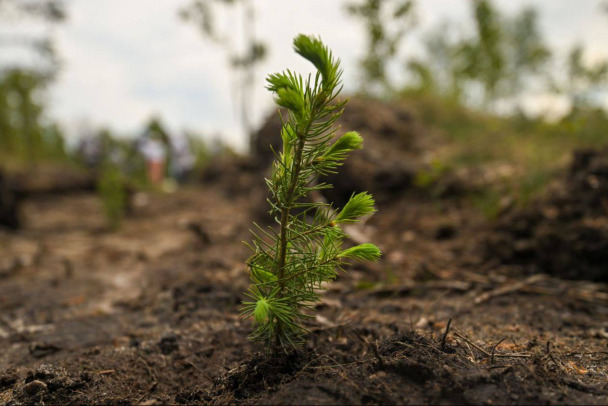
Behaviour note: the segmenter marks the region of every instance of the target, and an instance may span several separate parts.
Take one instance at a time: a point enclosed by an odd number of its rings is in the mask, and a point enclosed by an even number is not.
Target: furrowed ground
[[[346,128],[359,130],[366,139],[366,148],[352,158],[326,198],[339,204],[355,190],[368,190],[378,197],[378,214],[348,231],[355,241],[376,241],[385,254],[380,263],[364,266],[355,263],[326,289],[316,318],[309,322],[310,338],[304,349],[279,358],[261,356],[262,348],[246,340],[253,326],[239,318],[239,305],[249,281],[244,261],[250,254],[245,246],[252,221],[265,222],[264,163],[232,158],[216,161],[201,181],[172,194],[136,193],[132,211],[119,231],[107,232],[99,199],[91,192],[53,195],[27,199],[22,207],[23,229],[17,232],[0,231],[0,397],[7,404],[63,403],[160,404],[258,403],[263,404],[501,403],[602,404],[608,403],[608,300],[606,262],[608,235],[608,153],[604,150],[580,152],[572,161],[569,144],[564,141],[565,157],[544,165],[529,156],[516,163],[491,158],[463,160],[466,150],[435,129],[424,127],[412,109],[382,106],[353,99],[344,118]],[[510,200],[504,189],[526,183],[520,170],[534,164],[547,179],[540,194],[521,189]],[[269,144],[277,134],[271,119],[260,133],[259,142]]]

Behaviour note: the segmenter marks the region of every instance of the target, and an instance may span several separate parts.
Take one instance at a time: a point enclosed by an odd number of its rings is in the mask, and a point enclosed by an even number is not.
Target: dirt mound
[[[65,368],[52,366],[53,365],[44,364],[39,366],[36,371],[29,371],[23,380],[18,379],[17,375],[13,373],[6,374],[2,378],[8,378],[10,382],[6,386],[14,386],[13,393],[13,400],[7,404],[22,405],[39,404],[47,402],[54,403],[68,403],[73,400],[73,396],[75,391],[81,390],[89,384],[92,380],[91,375],[84,372],[77,376],[70,375]]]
[[[337,354],[329,356],[309,350],[278,358],[256,355],[250,360],[217,379],[214,390],[181,399],[184,403],[195,400],[216,404],[232,403],[255,404],[458,404],[582,403],[593,400],[593,395],[605,397],[606,387],[584,385],[565,378],[557,372],[557,364],[535,343],[530,343],[528,355],[532,360],[534,368],[509,358],[492,359],[489,365],[472,362],[473,355],[453,340],[444,345],[438,340],[426,338],[413,332],[406,332],[388,339],[378,346],[365,339],[367,345],[352,348],[341,357]]]
[[[268,211],[269,209],[266,201],[268,190],[264,180],[269,177],[270,167],[251,157],[226,155],[217,157],[211,160],[202,173],[201,180],[204,185],[217,185],[225,192],[226,197],[243,196],[247,196],[251,203],[251,209],[254,218],[258,221],[263,223],[271,221]]]
[[[78,169],[71,166],[55,164],[38,164],[30,168],[10,171],[0,168],[0,226],[15,230],[22,227],[22,220],[20,216],[20,207],[25,198],[64,194],[74,192],[90,192],[95,190],[96,177],[94,173]]]
[[[233,155],[222,155],[212,159],[202,173],[201,179],[202,183],[218,184],[223,186],[228,194],[241,194],[265,187],[264,183],[264,179],[261,174],[266,168],[254,160],[245,157]]]
[[[247,193],[231,194],[224,187],[206,186],[185,188],[171,194],[151,194],[138,205],[119,231],[97,231],[103,217],[95,196],[52,196],[24,201],[24,231],[17,233],[0,232],[0,404],[314,404],[382,404],[461,403],[607,404],[606,297],[600,286],[592,292],[588,283],[554,284],[546,279],[524,291],[503,289],[521,283],[493,270],[490,276],[477,253],[464,264],[479,229],[471,211],[447,199],[441,212],[425,198],[412,193],[380,211],[363,231],[373,233],[371,240],[387,245],[385,260],[371,267],[353,266],[324,289],[314,319],[307,320],[310,337],[303,350],[280,359],[252,355],[264,347],[246,340],[253,326],[239,317],[239,303],[250,280],[243,261],[251,254],[241,241],[248,240],[252,199]],[[451,317],[451,330],[442,346],[442,338]],[[579,285],[586,298],[571,295]],[[482,293],[486,295],[482,305],[475,303]]]
[[[335,186],[332,190],[324,191],[325,196],[338,204],[346,202],[352,193],[358,191],[370,191],[377,199],[382,200],[402,191],[410,186],[421,165],[420,160],[420,134],[424,132],[419,123],[409,109],[399,104],[391,104],[375,100],[353,98],[348,102],[343,115],[338,122],[344,131],[359,131],[363,137],[365,144],[363,150],[354,152],[340,169],[339,173],[326,180]],[[270,145],[278,152],[281,147],[280,133],[281,121],[278,113],[272,112],[256,136],[254,157],[264,167],[268,167],[272,161],[273,155]],[[340,135],[344,132],[339,130]]]
[[[18,208],[19,198],[10,187],[10,185],[6,175],[0,171],[0,225],[12,229],[17,229],[20,227],[21,223],[18,213]]]
[[[523,265],[535,272],[540,271],[568,279],[581,279],[597,281],[608,281],[608,272],[606,268],[608,261],[608,148],[598,150],[580,150],[575,152],[569,172],[560,188],[552,192],[550,196],[535,202],[528,208],[509,213],[499,220],[495,235],[488,241],[486,249],[488,257],[496,257],[505,263]]]

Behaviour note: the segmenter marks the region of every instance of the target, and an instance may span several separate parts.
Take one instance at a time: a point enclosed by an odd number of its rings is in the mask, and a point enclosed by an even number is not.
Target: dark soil
[[[18,232],[0,231],[0,401],[4,404],[404,404],[408,403],[477,404],[608,404],[608,289],[594,274],[582,271],[600,263],[585,257],[608,239],[601,232],[591,238],[575,237],[580,249],[562,242],[542,255],[533,249],[525,261],[501,253],[489,254],[487,242],[506,237],[508,246],[519,244],[509,224],[527,211],[512,212],[496,224],[489,222],[464,199],[454,195],[439,200],[426,190],[410,187],[385,193],[374,218],[346,230],[353,238],[378,242],[385,255],[378,264],[354,264],[325,290],[316,316],[307,326],[311,333],[304,348],[284,355],[266,355],[261,347],[246,340],[253,326],[239,317],[239,305],[249,281],[244,261],[250,253],[241,241],[248,240],[252,218],[258,215],[263,188],[247,182],[265,172],[261,167],[244,162],[230,174],[220,170],[205,183],[170,194],[138,194],[133,197],[133,212],[118,232],[107,232],[98,198],[90,192],[27,198],[22,207],[23,228]],[[549,224],[547,219],[531,221],[524,228],[535,237],[548,224],[574,228],[606,220],[601,201],[589,195],[584,203],[574,201],[593,191],[579,182],[578,168],[557,182],[572,209],[556,205],[559,214]],[[593,171],[601,187],[602,151],[579,171]],[[550,272],[544,261],[562,265],[562,255],[578,273]],[[532,213],[558,201],[548,198],[531,206]],[[403,149],[415,151],[415,139]],[[555,231],[562,238],[575,238]]]
[[[410,110],[403,105],[354,98],[349,100],[348,105],[337,124],[346,130],[355,129],[365,136],[364,149],[353,152],[349,158],[340,169],[339,174],[328,177],[326,181],[335,187],[325,192],[326,197],[339,205],[344,204],[353,192],[370,191],[378,201],[386,201],[410,188],[417,173],[423,165],[424,157],[422,153],[424,145],[421,140],[428,144],[429,138],[420,137],[421,125]],[[273,112],[256,135],[256,163],[267,167],[273,159],[272,150],[267,147],[271,144],[275,151],[280,151],[281,145],[280,131],[281,125],[280,116]]]
[[[535,202],[524,210],[519,210],[506,216],[499,222],[496,235],[488,242],[488,257],[497,257],[506,263],[525,265],[532,272],[543,272],[569,279],[586,279],[608,283],[608,149],[602,150],[582,150],[575,153],[565,181],[561,184],[547,197]]]
[[[74,192],[94,191],[96,183],[96,176],[92,171],[77,170],[74,166],[44,163],[33,165],[26,169],[5,169],[0,166],[0,227],[16,230],[20,228],[22,223],[21,214],[21,204],[26,198]]]
[[[18,229],[20,226],[19,209],[20,197],[11,189],[11,183],[6,175],[0,170],[0,226],[10,229]]]

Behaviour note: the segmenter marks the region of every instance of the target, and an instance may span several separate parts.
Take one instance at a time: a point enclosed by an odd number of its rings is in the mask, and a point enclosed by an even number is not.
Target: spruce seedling
[[[352,223],[375,212],[373,197],[366,192],[354,194],[341,210],[335,211],[329,203],[303,201],[311,192],[332,186],[319,180],[320,176],[335,173],[351,151],[361,148],[363,140],[357,132],[347,132],[336,140],[335,122],[341,115],[346,101],[338,101],[337,97],[341,89],[341,72],[339,60],[334,58],[330,50],[316,37],[298,35],[294,40],[294,50],[313,64],[318,72],[305,78],[289,70],[269,76],[267,88],[274,93],[276,103],[289,111],[283,119],[281,134],[284,149],[276,153],[271,178],[266,180],[272,196],[268,199],[271,207],[270,213],[278,224],[278,230],[272,227],[263,228],[255,224],[252,243],[248,244],[254,253],[247,261],[252,283],[246,295],[252,300],[243,302],[242,315],[246,318],[253,317],[256,327],[249,339],[263,342],[271,349],[285,349],[297,346],[303,342],[307,331],[302,323],[306,318],[315,317],[309,313],[320,298],[318,292],[325,282],[335,279],[339,270],[343,270],[345,259],[378,260],[382,253],[375,245],[367,243],[344,249],[341,244],[347,236],[341,228],[343,224]]]

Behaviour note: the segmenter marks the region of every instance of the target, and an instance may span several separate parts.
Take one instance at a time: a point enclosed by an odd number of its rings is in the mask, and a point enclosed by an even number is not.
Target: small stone
[[[413,231],[409,230],[402,233],[401,238],[402,241],[405,242],[411,242],[415,240],[416,238],[416,233]]]
[[[161,338],[160,342],[158,344],[161,350],[164,355],[168,355],[175,351],[179,350],[178,339],[176,335],[171,333]]]
[[[454,225],[450,224],[443,224],[438,227],[437,228],[434,233],[434,238],[437,240],[448,240],[454,238],[457,234],[457,229]]]
[[[388,262],[395,265],[402,265],[406,262],[407,258],[406,254],[399,250],[400,251],[393,251],[388,254],[387,257]]]
[[[31,344],[29,348],[29,352],[33,357],[38,358],[42,358],[57,352],[61,350],[61,348],[55,345],[50,343],[46,343],[42,342],[43,343],[35,343]]]
[[[371,375],[370,376],[369,378],[373,380],[385,380],[387,375],[387,373],[383,371],[379,371]]]
[[[153,399],[146,400],[140,403],[139,404],[139,405],[144,406],[156,405],[160,405],[164,404],[164,403],[157,399],[153,398]]]
[[[38,394],[47,390],[47,385],[44,383],[38,380],[34,380],[24,386],[23,389],[26,394],[30,396],[33,396]]]
[[[12,371],[8,371],[0,376],[0,390],[13,386],[17,381],[18,377],[16,373]]]

